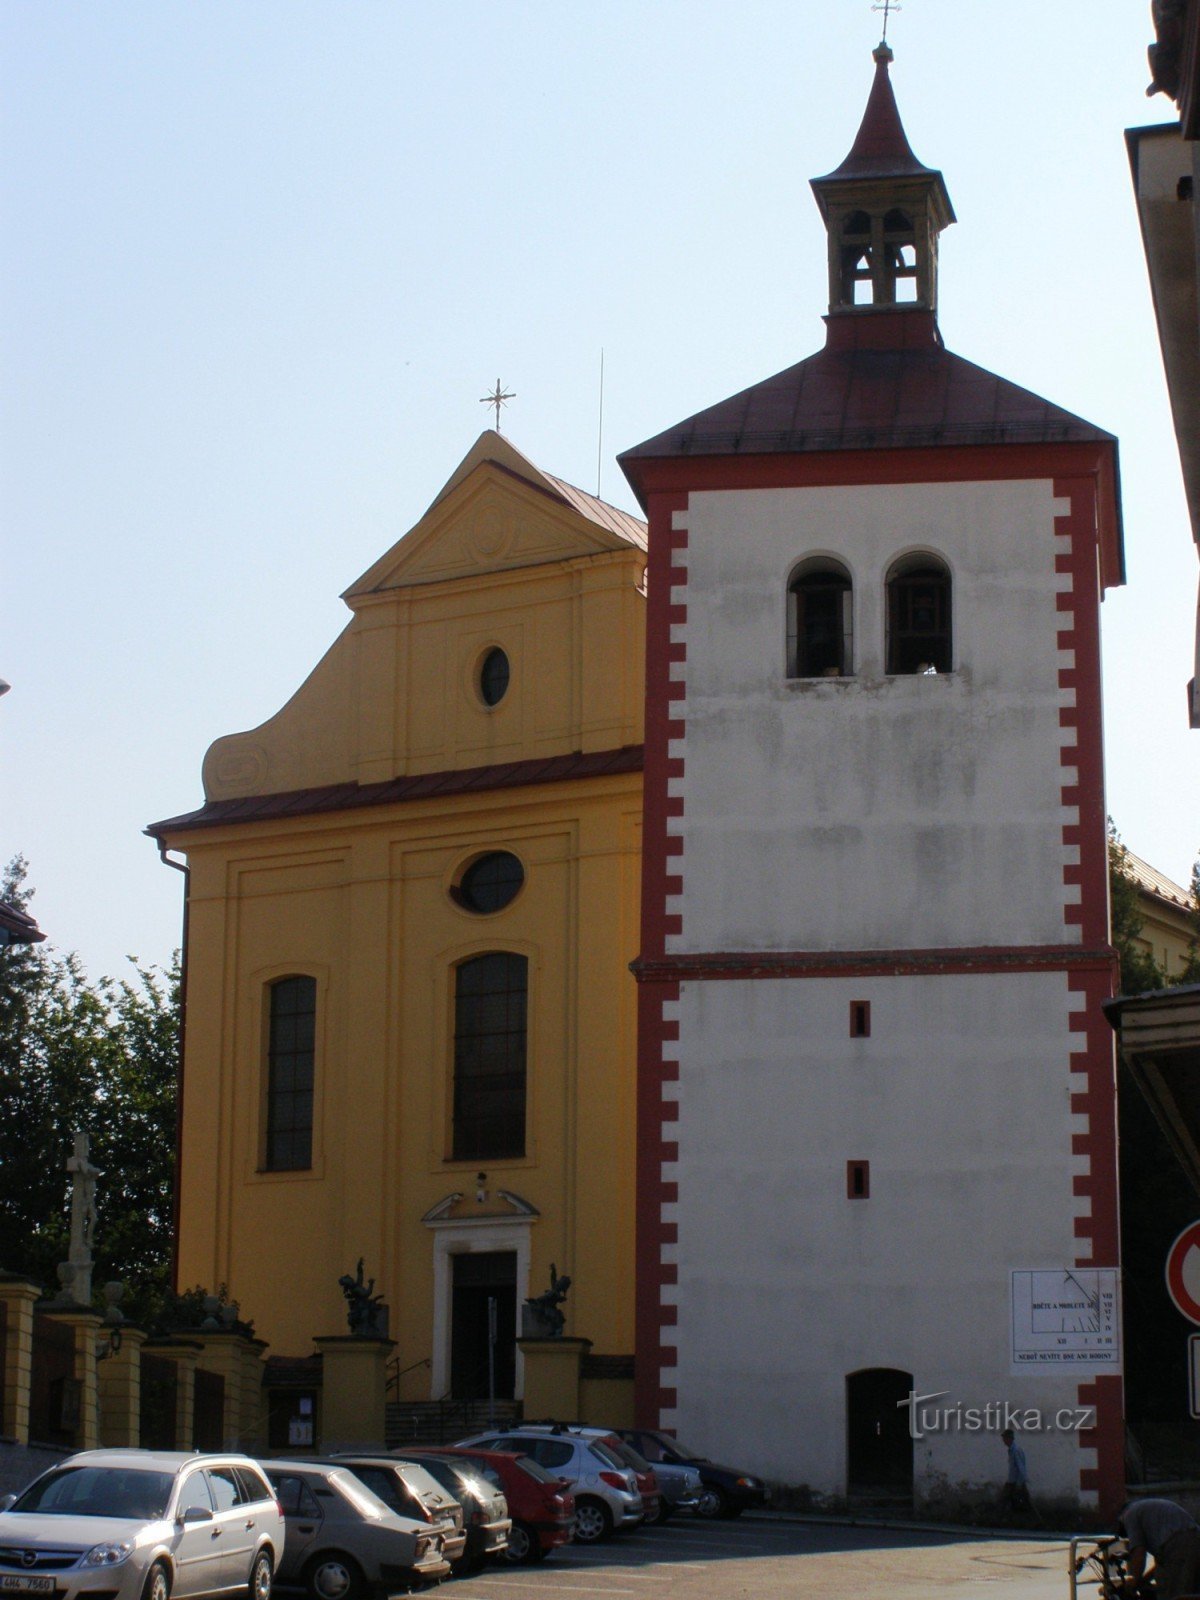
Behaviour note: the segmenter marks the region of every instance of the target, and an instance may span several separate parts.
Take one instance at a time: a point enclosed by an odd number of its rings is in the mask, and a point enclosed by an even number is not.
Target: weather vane
[[[880,3],[875,3],[871,6],[873,11],[883,13],[884,21],[882,38],[885,43],[887,38],[888,25],[891,13],[903,9],[897,0],[880,0]]]
[[[494,391],[481,398],[480,403],[488,404],[495,407],[496,416],[495,423],[496,430],[499,432],[501,406],[510,399],[515,397],[515,393],[502,390],[501,380],[497,379]]]

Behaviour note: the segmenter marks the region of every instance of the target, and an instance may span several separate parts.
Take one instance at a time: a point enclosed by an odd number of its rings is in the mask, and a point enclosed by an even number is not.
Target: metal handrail
[[[386,1367],[387,1376],[385,1386],[385,1391],[394,1389],[398,1393],[400,1379],[408,1373],[422,1367],[431,1367],[431,1357],[422,1358],[402,1369],[399,1368],[399,1357],[393,1357],[387,1362]]]

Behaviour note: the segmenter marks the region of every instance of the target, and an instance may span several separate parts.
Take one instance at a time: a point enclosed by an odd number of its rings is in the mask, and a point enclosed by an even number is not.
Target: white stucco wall
[[[692,493],[678,524],[688,529],[687,582],[676,594],[688,612],[671,637],[686,642],[684,733],[670,748],[686,765],[669,792],[684,799],[684,815],[669,826],[683,838],[684,892],[666,905],[684,920],[668,951],[869,949],[1077,942],[1078,929],[1064,922],[1063,866],[1076,857],[1061,844],[1061,788],[1059,707],[1070,702],[1056,675],[1071,659],[1058,651],[1056,594],[1071,582],[1054,567],[1068,541],[1054,532],[1055,500],[1048,480]],[[939,554],[953,573],[955,671],[939,677],[884,677],[885,574],[895,558],[917,549]],[[785,670],[787,582],[796,563],[815,551],[839,556],[855,579],[855,675],[847,680],[788,681]]]
[[[678,1181],[678,1202],[666,1209],[678,1228],[678,1244],[664,1246],[664,1259],[678,1264],[678,1284],[663,1287],[664,1302],[680,1302],[679,1325],[663,1330],[679,1359],[661,1380],[678,1391],[678,1409],[664,1418],[693,1448],[826,1493],[844,1493],[846,1473],[845,1375],[877,1365],[911,1371],[919,1391],[950,1391],[942,1405],[1005,1402],[1051,1410],[1075,1404],[1082,1370],[1010,1378],[1009,1275],[1011,1269],[1067,1267],[1075,1262],[1073,1171],[1067,1054],[1082,997],[1069,994],[1065,974],[686,982],[666,1016],[679,1018],[680,1081],[667,1094],[679,1102],[678,1159],[663,1174]],[[918,1496],[930,1492],[941,1474],[953,1485],[1003,1481],[1005,1458],[996,1434],[933,1434],[913,1452]],[[1074,1435],[1026,1438],[1035,1493],[1078,1497],[1080,1451]],[[846,1198],[846,1161],[870,1160],[870,1199]],[[849,1002],[872,1002],[871,1037],[849,1038]]]

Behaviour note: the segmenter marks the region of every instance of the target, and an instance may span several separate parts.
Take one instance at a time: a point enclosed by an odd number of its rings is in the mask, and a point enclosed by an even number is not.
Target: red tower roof
[[[886,44],[881,44],[873,53],[876,64],[875,76],[861,124],[851,150],[839,167],[824,177],[812,180],[816,184],[848,179],[930,175],[936,170],[925,167],[913,153],[902,124],[888,69],[894,55]]]

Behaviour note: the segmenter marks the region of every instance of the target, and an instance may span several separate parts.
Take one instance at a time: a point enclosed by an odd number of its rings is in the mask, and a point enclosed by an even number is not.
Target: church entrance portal
[[[515,1380],[515,1335],[517,1256],[513,1251],[457,1253],[452,1258],[451,1397],[461,1400],[487,1398],[489,1391],[489,1346],[494,1328],[494,1365],[496,1398],[513,1398]]]
[[[846,1376],[847,1430],[847,1490],[852,1497],[911,1498],[913,1478],[913,1457],[908,1400],[913,1384],[912,1374],[895,1369],[866,1369]]]

